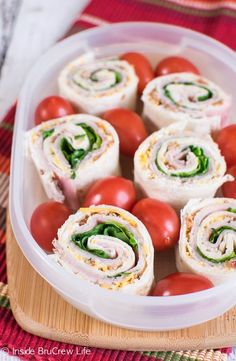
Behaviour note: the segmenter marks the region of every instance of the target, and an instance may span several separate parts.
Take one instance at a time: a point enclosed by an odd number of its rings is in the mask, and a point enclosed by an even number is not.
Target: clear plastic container
[[[33,127],[33,116],[35,108],[41,99],[50,94],[57,93],[57,77],[59,72],[67,62],[86,52],[92,52],[97,57],[114,55],[129,51],[138,51],[148,55],[154,65],[162,58],[169,55],[179,54],[193,60],[202,73],[220,85],[228,92],[236,96],[236,57],[233,51],[221,44],[207,37],[193,31],[174,26],[151,23],[133,23],[129,22],[111,25],[88,30],[73,36],[59,43],[49,51],[36,63],[26,80],[19,98],[16,118],[11,169],[10,196],[10,213],[13,229],[18,243],[26,257],[39,274],[66,300],[80,310],[103,321],[128,328],[144,330],[168,330],[182,328],[197,324],[213,318],[223,313],[236,303],[236,283],[226,283],[209,290],[187,295],[171,297],[150,297],[126,295],[122,293],[107,291],[66,272],[63,268],[53,262],[36,243],[30,234],[28,226],[30,217],[34,208],[46,199],[38,177],[32,163],[27,159],[24,142],[25,131]],[[157,275],[164,266],[162,255],[156,261]],[[165,263],[165,270],[166,274],[174,269],[173,263]],[[233,103],[232,114],[236,112],[236,103]]]

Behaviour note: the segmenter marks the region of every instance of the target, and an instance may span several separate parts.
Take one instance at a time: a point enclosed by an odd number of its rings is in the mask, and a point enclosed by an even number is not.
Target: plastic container
[[[124,327],[143,330],[168,330],[182,328],[197,324],[213,318],[223,313],[236,303],[236,283],[226,283],[209,290],[187,295],[171,297],[154,297],[132,296],[117,292],[107,291],[66,272],[63,268],[53,262],[36,243],[30,234],[28,226],[30,217],[34,208],[46,199],[38,177],[32,164],[25,155],[24,133],[33,126],[33,115],[36,106],[41,99],[50,94],[57,93],[57,75],[65,64],[76,57],[87,52],[92,52],[97,57],[118,54],[128,51],[137,51],[147,53],[154,65],[162,58],[168,55],[179,54],[193,60],[202,73],[220,85],[228,92],[236,96],[236,56],[232,51],[223,45],[207,37],[192,31],[178,27],[160,24],[140,23],[121,23],[88,30],[73,36],[59,43],[44,55],[35,65],[26,80],[19,98],[16,118],[11,169],[10,196],[10,213],[13,229],[18,243],[26,257],[39,274],[67,301],[82,311],[92,316],[107,322]],[[174,267],[173,263],[163,265],[163,257],[157,259],[157,275],[165,267],[165,274],[173,271]],[[234,102],[232,112],[236,114],[236,102]]]

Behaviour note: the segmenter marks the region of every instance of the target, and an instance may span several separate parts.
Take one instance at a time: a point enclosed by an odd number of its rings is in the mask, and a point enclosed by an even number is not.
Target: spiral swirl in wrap
[[[99,115],[112,108],[119,107],[134,109],[136,105],[137,89],[138,79],[133,68],[128,62],[121,60],[93,60],[89,60],[85,57],[80,57],[65,67],[60,74],[58,81],[60,94],[72,102],[79,110],[90,114]]]
[[[200,136],[187,129],[187,122],[184,122],[171,125],[151,134],[139,147],[135,154],[134,162],[135,170],[135,181],[146,195],[169,203],[177,209],[181,208],[192,198],[202,198],[213,197],[217,190],[223,183],[232,179],[231,175],[225,175],[226,169],[225,160],[221,155],[217,145],[209,135]]]
[[[58,232],[58,237],[54,241],[54,250],[56,261],[68,270],[74,273],[79,277],[109,290],[117,290],[128,293],[133,294],[147,295],[151,288],[154,276],[153,263],[154,252],[151,239],[145,227],[138,219],[128,212],[117,207],[103,205],[101,206],[91,206],[88,208],[82,208],[75,214],[70,216]]]
[[[78,209],[79,204],[88,188],[95,181],[104,177],[119,174],[119,142],[117,134],[113,127],[107,122],[99,118],[90,115],[78,114],[48,121],[37,126],[28,132],[29,146],[30,154],[39,174],[46,193],[49,198],[61,202],[66,201],[69,206],[73,209]]]
[[[144,90],[142,98],[144,105],[144,115],[151,129],[161,128],[169,125],[172,123],[187,120],[192,129],[199,131],[203,133],[208,133],[219,129],[227,124],[231,101],[230,96],[225,93],[220,87],[207,79],[201,76],[189,73],[176,73],[156,78],[149,83]]]
[[[183,271],[192,272],[204,275],[210,279],[214,284],[218,284],[236,276],[236,199],[227,198],[204,199],[206,200],[197,199],[189,201],[181,213],[181,229],[178,249],[176,253],[177,267],[179,271]]]

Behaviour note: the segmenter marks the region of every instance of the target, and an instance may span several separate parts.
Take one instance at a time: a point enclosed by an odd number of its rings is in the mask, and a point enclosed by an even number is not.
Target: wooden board
[[[191,328],[176,331],[164,332],[145,332],[128,330],[113,326],[94,319],[84,314],[77,310],[61,298],[46,281],[41,278],[26,260],[17,244],[8,221],[7,238],[7,258],[9,291],[12,310],[16,320],[21,327],[30,333],[54,340],[87,346],[127,350],[153,351],[158,350],[197,350],[224,347],[236,344],[236,307],[214,320]]]

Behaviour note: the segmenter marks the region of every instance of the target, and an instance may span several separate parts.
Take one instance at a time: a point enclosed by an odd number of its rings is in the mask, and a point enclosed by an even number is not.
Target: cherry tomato
[[[134,67],[137,77],[139,78],[138,89],[140,95],[143,91],[145,87],[154,77],[154,72],[149,61],[148,60],[145,56],[139,53],[133,52],[124,53],[121,57],[122,60],[126,60],[129,63]]]
[[[236,165],[228,169],[227,174],[231,174],[234,178],[234,180],[229,182],[224,183],[222,186],[222,192],[224,197],[231,198],[235,198],[236,200]]]
[[[114,127],[119,137],[120,143],[120,148],[122,153],[128,156],[133,156],[138,147],[148,135],[142,120],[138,114],[128,109],[120,108],[116,108],[111,110],[106,111],[103,117],[106,120]]]
[[[234,165],[236,165],[236,124],[232,124],[222,129],[219,133],[216,138],[216,141],[218,144],[222,154],[224,157],[228,167],[230,167]]]
[[[171,206],[166,203],[154,199],[148,198],[144,198],[137,202],[133,208],[132,213],[143,222],[147,229],[152,239],[153,244],[155,251],[161,251],[172,247],[178,242],[180,225],[179,219],[175,211]]]
[[[164,58],[161,62],[157,64],[155,71],[155,76],[167,75],[167,74],[183,72],[188,72],[196,74],[200,74],[199,70],[188,60],[182,57],[175,56],[171,56],[171,57]]]
[[[133,182],[122,177],[110,177],[99,180],[93,184],[86,195],[84,202],[85,207],[92,205],[96,205],[105,204],[116,206],[124,209],[130,211],[136,200],[136,191]]]
[[[53,118],[58,118],[69,115],[74,114],[75,112],[71,104],[65,99],[59,96],[49,96],[41,101],[37,107],[35,113],[35,124],[37,125],[48,120],[55,119]]]
[[[205,277],[200,275],[187,273],[182,273],[176,272],[164,278],[157,283],[152,292],[152,296],[172,296],[186,294],[200,291],[214,287],[213,283]]]
[[[52,252],[53,247],[52,242],[57,236],[57,232],[58,230],[72,213],[72,211],[63,204],[58,202],[51,201],[40,204],[34,211],[32,215],[30,223],[30,227],[31,233],[33,237],[39,245],[41,247],[48,252]]]

